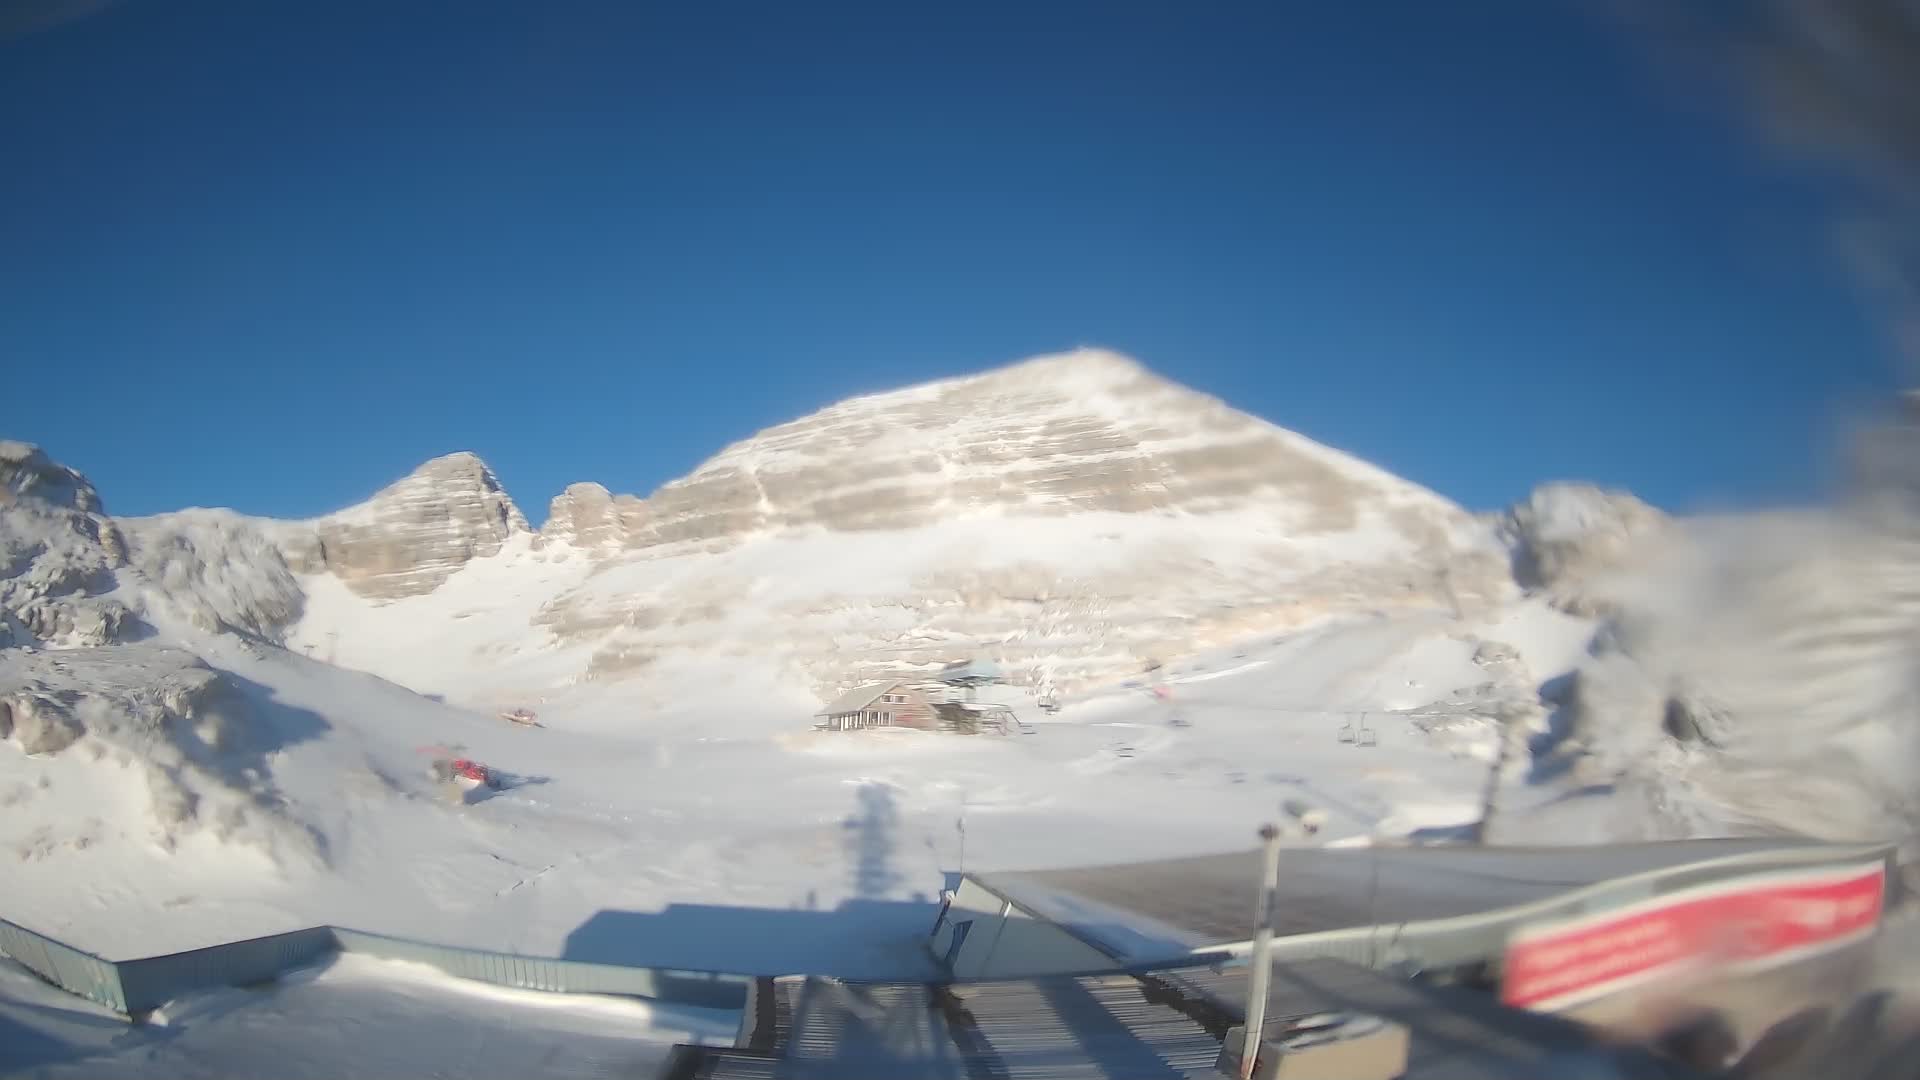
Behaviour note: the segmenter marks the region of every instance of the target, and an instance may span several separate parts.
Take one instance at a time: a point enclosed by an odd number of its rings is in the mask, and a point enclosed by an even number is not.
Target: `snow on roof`
[[[862,711],[874,703],[877,699],[902,684],[898,679],[893,681],[869,684],[847,691],[814,715],[829,716]]]

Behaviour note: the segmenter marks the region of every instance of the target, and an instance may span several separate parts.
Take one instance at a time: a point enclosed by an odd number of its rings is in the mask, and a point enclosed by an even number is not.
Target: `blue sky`
[[[87,471],[120,514],[208,504],[279,516],[319,513],[360,499],[432,455],[478,451],[534,519],[568,481],[645,494],[733,440],[841,398],[1090,343],[1133,353],[1158,371],[1484,509],[1560,476],[1623,485],[1674,509],[1776,501],[1818,493],[1838,420],[1895,381],[1886,343],[1829,250],[1834,197],[1760,147],[1710,85],[1659,71],[1627,33],[1573,3],[1134,4],[406,3],[128,0],[0,43],[0,357],[6,369],[4,429]]]

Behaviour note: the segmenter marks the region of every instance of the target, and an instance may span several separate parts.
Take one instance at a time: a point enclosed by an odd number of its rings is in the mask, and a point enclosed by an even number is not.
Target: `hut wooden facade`
[[[870,684],[850,690],[830,703],[816,715],[816,726],[826,730],[841,731],[893,726],[926,729],[938,727],[938,719],[926,690],[906,679]]]

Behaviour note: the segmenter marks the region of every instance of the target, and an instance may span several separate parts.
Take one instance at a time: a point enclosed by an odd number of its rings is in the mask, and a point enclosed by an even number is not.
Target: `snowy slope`
[[[286,735],[265,757],[284,818],[325,839],[314,858],[287,858],[238,837],[189,836],[166,851],[150,841],[147,812],[116,757],[0,755],[0,791],[24,792],[0,824],[0,841],[13,848],[31,826],[44,852],[10,898],[9,916],[117,958],[321,922],[546,955],[588,955],[676,965],[906,975],[925,973],[919,945],[945,872],[967,866],[1038,867],[1234,848],[1282,794],[1305,794],[1330,806],[1334,839],[1471,821],[1487,755],[1483,746],[1432,739],[1406,711],[1486,680],[1471,637],[1439,615],[1333,621],[1296,635],[1194,658],[1167,671],[1168,699],[1124,687],[1069,701],[1054,717],[1017,703],[1032,734],[977,738],[898,731],[848,736],[817,735],[779,709],[679,726],[526,729],[420,698],[395,685],[277,649],[173,626],[167,632],[258,695],[259,716]],[[448,803],[427,779],[425,746],[449,745],[533,781],[474,803]],[[1338,727],[1355,719],[1379,732],[1379,746],[1365,749],[1336,741]],[[787,917],[806,929],[769,943],[742,928]]]

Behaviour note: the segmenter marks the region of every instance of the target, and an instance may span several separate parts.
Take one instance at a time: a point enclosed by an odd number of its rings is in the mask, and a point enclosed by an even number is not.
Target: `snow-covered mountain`
[[[545,527],[535,534],[485,465],[469,453],[438,458],[361,505],[307,523],[257,522],[301,576],[303,617],[284,628],[296,647],[451,699],[492,706],[529,698],[551,702],[613,683],[656,709],[675,705],[659,688],[683,685],[692,666],[731,671],[725,681],[804,706],[807,695],[975,654],[993,657],[1025,683],[1072,689],[1136,672],[1155,660],[1344,612],[1388,608],[1481,608],[1513,594],[1504,551],[1490,529],[1436,494],[1166,380],[1116,354],[1085,349],[968,377],[854,399],[747,438],[644,499],[578,483],[553,500]],[[177,531],[180,522],[163,515],[140,528]]]

